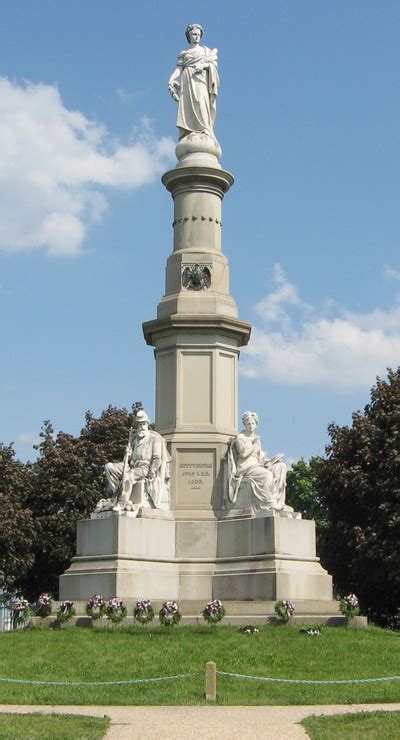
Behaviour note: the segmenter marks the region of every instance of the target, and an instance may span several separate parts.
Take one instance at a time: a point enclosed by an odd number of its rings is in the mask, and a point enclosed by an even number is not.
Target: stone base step
[[[253,616],[264,621],[268,615],[275,618],[275,601],[262,601],[258,600],[252,601],[224,600],[223,602],[226,612],[225,622],[228,617],[235,617],[243,616],[246,618]],[[295,617],[302,615],[312,618],[314,616],[336,616],[341,617],[339,602],[335,600],[301,600],[295,599]],[[183,616],[193,617],[193,615],[200,615],[206,604],[206,601],[194,600],[183,600],[178,602],[179,610]],[[77,615],[86,616],[86,601],[74,601],[76,611]],[[137,599],[123,599],[128,611],[131,615],[136,604]],[[155,614],[159,611],[163,603],[163,600],[152,600],[152,604]],[[53,613],[55,614],[60,603],[59,601],[53,601]]]
[[[29,627],[44,627],[63,628],[73,626],[100,629],[114,629],[115,625],[106,618],[94,620],[87,616],[75,616],[68,622],[60,626],[53,615],[47,618],[31,617],[28,622]],[[284,623],[277,616],[261,614],[245,615],[226,615],[221,624],[235,626],[250,625],[254,626],[267,625],[280,626]],[[299,614],[293,617],[291,623],[298,625],[304,624],[336,626],[343,626],[347,623],[345,617],[338,615],[326,615],[320,614],[311,616]],[[204,627],[206,624],[202,616],[197,614],[184,614],[179,624],[183,626],[195,625]],[[123,627],[139,626],[133,616],[128,616],[119,624]],[[143,627],[149,629],[159,625],[157,611],[153,622]],[[354,626],[366,626],[366,624],[354,624]]]
[[[223,620],[223,625],[261,625],[265,624],[278,625],[282,624],[282,620],[277,616],[274,609],[275,601],[228,601],[223,602],[226,611],[226,615]],[[295,600],[295,613],[292,619],[293,624],[326,624],[330,626],[340,626],[346,624],[346,619],[341,615],[338,601],[330,600]],[[206,625],[201,613],[205,606],[205,601],[193,601],[183,600],[178,603],[179,609],[182,615],[180,625]],[[93,620],[85,614],[86,601],[75,601],[76,616],[67,623],[71,625],[111,629],[114,623],[107,619]],[[52,615],[45,619],[34,617],[30,618],[30,624],[35,627],[41,624],[49,626],[57,626],[55,618],[60,602],[54,600]],[[133,611],[136,604],[136,599],[127,599],[123,601],[128,609],[128,616],[121,622],[122,626],[135,626]],[[163,602],[154,600],[152,604],[155,614],[155,619],[151,623],[153,627],[158,624],[158,614]]]

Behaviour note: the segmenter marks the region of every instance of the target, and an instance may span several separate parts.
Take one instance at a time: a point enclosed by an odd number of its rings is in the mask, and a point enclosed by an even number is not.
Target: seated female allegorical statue
[[[255,508],[261,510],[272,510],[293,512],[292,508],[285,503],[287,466],[283,461],[283,455],[278,455],[268,459],[262,450],[260,437],[256,433],[258,422],[258,415],[254,412],[246,412],[242,418],[245,429],[237,435],[230,445],[228,461],[229,491],[229,500],[231,504],[235,504],[238,498],[239,490],[242,483],[249,481],[254,499]]]

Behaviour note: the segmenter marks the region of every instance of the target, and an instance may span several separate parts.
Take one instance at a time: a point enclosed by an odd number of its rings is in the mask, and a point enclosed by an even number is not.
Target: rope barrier
[[[0,677],[0,682],[6,683],[36,685],[57,686],[100,686],[129,685],[151,683],[172,680],[178,680],[203,675],[202,671],[185,674],[179,674],[172,676],[167,676],[115,681],[99,681],[77,682],[55,681],[46,681]],[[225,676],[239,679],[259,681],[273,683],[306,684],[316,685],[349,684],[361,684],[377,682],[383,682],[400,680],[400,676],[383,677],[362,679],[332,680],[317,680],[295,679],[278,678],[247,675],[216,670],[216,675]]]
[[[290,679],[266,677],[246,675],[221,671],[216,671],[217,675],[226,676],[242,679],[256,680],[266,682],[292,683],[293,684],[355,684],[377,682],[382,682],[396,680],[400,680],[400,676],[374,678],[346,680],[316,680],[294,679]]]
[[[52,681],[41,681],[35,680],[19,679],[0,677],[0,682],[36,685],[63,686],[105,686],[118,685],[139,684],[186,678],[199,675],[203,675],[203,672],[193,672],[195,673],[184,674],[180,674],[172,676],[167,676],[142,679],[138,679],[115,681],[100,681],[78,682]]]

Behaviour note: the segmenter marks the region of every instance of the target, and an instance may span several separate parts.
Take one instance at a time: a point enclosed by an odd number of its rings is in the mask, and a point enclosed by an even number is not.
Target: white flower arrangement
[[[52,595],[46,592],[40,594],[37,600],[35,610],[38,617],[44,618],[50,616],[52,609],[52,605],[53,599]]]
[[[105,615],[106,603],[102,596],[94,594],[89,599],[86,605],[86,614],[94,620],[95,620]]]
[[[174,601],[166,601],[162,606],[159,612],[159,620],[161,625],[169,627],[178,624],[181,619],[181,614],[179,611],[177,603]]]
[[[295,610],[295,606],[293,602],[289,600],[284,599],[276,602],[274,607],[275,611],[282,620],[287,623],[291,619],[293,615]]]
[[[114,623],[119,623],[126,617],[127,613],[127,609],[122,599],[118,597],[114,597],[107,602],[105,610],[105,613],[108,619],[109,619]]]
[[[70,620],[76,613],[74,602],[69,600],[61,602],[58,608],[57,612],[56,619],[59,624],[64,623]]]
[[[6,606],[11,610],[13,623],[14,628],[23,625],[27,620],[30,614],[29,601],[22,597],[13,596],[9,601]]]
[[[208,602],[202,612],[202,615],[205,621],[210,624],[215,624],[222,620],[226,612],[221,600],[215,599]]]
[[[148,600],[141,598],[136,604],[134,611],[134,617],[136,621],[143,625],[150,622],[154,619],[154,610],[150,600]]]
[[[340,599],[340,609],[342,614],[349,620],[353,619],[355,616],[359,615],[359,602],[357,596],[354,594],[349,594]]]

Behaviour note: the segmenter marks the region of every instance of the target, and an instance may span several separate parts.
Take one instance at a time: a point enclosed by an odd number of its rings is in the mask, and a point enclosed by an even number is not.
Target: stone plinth
[[[108,598],[117,595],[124,599],[173,599],[181,601],[205,601],[215,598],[243,601],[254,600],[273,601],[284,598],[331,602],[332,596],[332,579],[321,566],[315,552],[315,522],[283,517],[266,515],[222,519],[186,520],[173,518],[170,512],[160,512],[145,510],[140,518],[124,515],[105,514],[78,523],[77,554],[70,567],[60,579],[60,599],[86,600],[92,593],[99,593]]]

